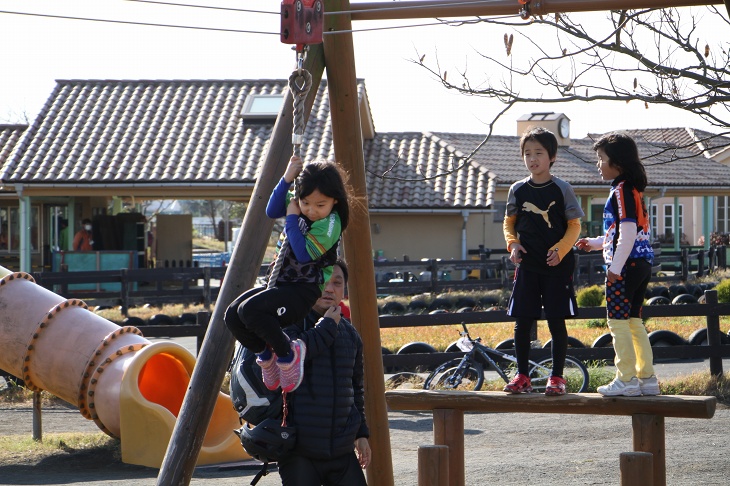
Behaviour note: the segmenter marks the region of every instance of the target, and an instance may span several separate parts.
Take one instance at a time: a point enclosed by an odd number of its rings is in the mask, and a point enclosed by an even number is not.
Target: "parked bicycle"
[[[484,382],[485,365],[495,371],[504,382],[508,383],[516,372],[517,366],[517,361],[515,357],[484,345],[480,337],[472,338],[465,323],[461,323],[464,331],[460,331],[461,338],[456,343],[460,350],[466,353],[463,357],[450,360],[440,365],[429,374],[423,385],[423,389],[441,389],[480,390]],[[589,384],[589,374],[585,365],[577,359],[567,355],[563,375],[566,381],[566,388],[568,393],[577,393],[586,391]],[[530,360],[529,377],[530,375],[533,391],[544,392],[549,377],[552,370],[552,358],[547,358],[537,362]]]

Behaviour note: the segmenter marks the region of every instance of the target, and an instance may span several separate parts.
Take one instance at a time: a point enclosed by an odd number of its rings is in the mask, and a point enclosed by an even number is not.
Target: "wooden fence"
[[[719,317],[730,315],[730,304],[717,303],[717,290],[705,290],[706,304],[667,305],[645,306],[642,312],[643,318],[699,316],[705,317],[709,345],[693,345],[659,346],[653,348],[654,359],[710,359],[710,369],[713,374],[722,374],[722,358],[730,358],[730,344],[721,344]],[[461,323],[476,324],[511,322],[515,321],[503,310],[492,311],[393,316],[380,316],[379,320],[380,328],[414,327],[421,326],[452,326],[454,341],[459,337],[457,331],[461,329]],[[463,352],[439,353],[386,354],[382,357],[385,368],[415,367],[426,365],[432,367],[451,359],[463,356]],[[585,348],[570,347],[569,354],[579,359],[587,361],[602,360],[611,360],[615,357],[613,347]],[[600,319],[606,316],[605,307],[584,307],[579,309],[577,319]],[[531,350],[531,358],[535,360],[550,357],[550,349],[542,348]],[[502,352],[510,353],[510,349]]]
[[[480,259],[466,260],[453,260],[425,259],[412,262],[406,255],[402,261],[384,261],[375,263],[377,293],[381,295],[432,293],[440,293],[449,291],[510,288],[515,268],[505,251],[500,250],[489,253],[482,253]],[[722,268],[726,268],[726,246],[712,247],[708,250],[685,248],[677,252],[655,248],[655,261],[652,282],[674,282],[686,281],[691,277],[702,277]],[[575,251],[576,263],[574,274],[574,282],[576,286],[602,284],[605,279],[603,256],[597,252],[590,253]]]

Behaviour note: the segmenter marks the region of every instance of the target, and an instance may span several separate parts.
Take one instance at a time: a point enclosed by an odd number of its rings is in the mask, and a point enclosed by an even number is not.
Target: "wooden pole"
[[[389,2],[370,2],[358,3],[352,8],[332,10],[325,10],[325,15],[340,16],[339,12],[349,10],[352,21],[367,20],[407,19],[424,18],[445,18],[508,15],[517,15],[521,5],[515,0],[485,0],[481,2],[466,2],[442,0],[413,1]],[[652,8],[666,8],[690,6],[701,6],[713,4],[723,4],[721,0],[708,1],[696,0],[595,0],[588,2],[584,0],[542,0],[530,2],[529,9],[533,16],[546,15],[552,13],[560,13]]]
[[[449,469],[448,468],[448,447],[444,445],[423,445],[418,447],[418,486],[448,486]]]
[[[292,152],[291,136],[293,121],[293,106],[289,97],[281,109],[272,133],[269,150],[256,184],[242,224],[240,235],[234,249],[194,370],[157,479],[157,485],[162,486],[189,484],[212,414],[218,392],[222,383],[235,342],[223,321],[223,316],[228,305],[241,293],[254,285],[273,227],[273,222],[265,215],[265,207],[273,188],[283,174]],[[312,74],[312,87],[305,104],[305,122],[308,116],[319,88],[323,71],[323,51],[321,45],[311,47],[303,67]],[[292,67],[296,64],[292,54]]]
[[[462,410],[446,409],[433,409],[433,418],[434,442],[437,445],[446,445],[448,448],[448,486],[465,486],[465,461],[464,438],[464,413]]]
[[[366,471],[369,485],[387,486],[394,484],[387,410],[384,395],[385,390],[373,260],[367,197],[362,135],[360,122],[354,52],[352,34],[324,37],[325,64],[327,73],[335,157],[337,162],[349,173],[349,182],[354,192],[354,198],[350,205],[350,223],[343,236],[345,253],[348,258],[350,278],[348,287],[350,299],[352,322],[361,334],[364,346],[365,365],[365,409],[370,430],[372,461]],[[352,24],[346,14],[326,17],[324,31],[337,30],[351,30]],[[349,10],[349,0],[327,0],[324,11]]]
[[[648,414],[634,414],[632,417],[632,432],[633,448],[635,452],[644,452],[651,453],[653,456],[652,466],[653,464],[653,486],[666,486],[666,457],[665,434],[665,420],[664,416]]]
[[[707,336],[708,344],[713,349],[718,349],[715,347],[721,345],[720,334],[721,333],[719,316],[715,315],[708,315],[706,319]],[[711,375],[720,378],[723,374],[723,365],[722,358],[716,355],[712,355],[709,360],[710,370]],[[718,295],[717,290],[713,289],[711,290],[706,290],[705,293],[706,303],[709,305],[718,305]]]
[[[653,484],[653,454],[646,452],[628,452],[620,454],[620,486],[647,486]]]

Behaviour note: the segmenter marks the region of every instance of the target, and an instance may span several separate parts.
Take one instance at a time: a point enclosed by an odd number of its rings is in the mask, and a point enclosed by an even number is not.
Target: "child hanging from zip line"
[[[270,270],[268,287],[256,287],[241,294],[225,311],[224,321],[236,339],[245,347],[257,354],[257,363],[262,368],[263,382],[269,390],[280,388],[285,392],[292,392],[301,384],[306,348],[302,340],[291,341],[281,328],[303,320],[322,293],[323,286],[332,274],[332,266],[336,260],[341,236],[349,221],[349,204],[344,172],[333,162],[317,161],[304,165],[300,157],[292,155],[284,175],[272,192],[266,208],[267,217],[276,219],[286,216],[285,226],[278,243],[277,256]],[[296,179],[295,190],[290,189]]]
[[[617,396],[660,395],[660,390],[653,366],[653,352],[641,316],[644,297],[650,279],[654,255],[650,242],[650,232],[649,218],[643,198],[643,192],[647,184],[647,177],[634,140],[627,135],[615,133],[602,136],[593,146],[598,158],[597,167],[603,180],[612,182],[604,212],[604,236],[593,238],[581,238],[575,243],[578,249],[589,251],[602,249],[606,267],[606,290],[607,320],[613,339],[617,372],[614,380],[606,385],[598,387],[597,391],[604,396]]]

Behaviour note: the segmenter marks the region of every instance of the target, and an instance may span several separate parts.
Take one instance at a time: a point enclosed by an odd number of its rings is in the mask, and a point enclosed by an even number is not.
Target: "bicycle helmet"
[[[264,420],[259,424],[252,428],[250,428],[246,425],[239,429],[234,431],[239,437],[242,445],[246,452],[253,458],[263,462],[275,462],[282,458],[286,453],[293,449],[296,442],[296,429],[293,427],[286,427],[281,425],[281,420],[269,418]]]

